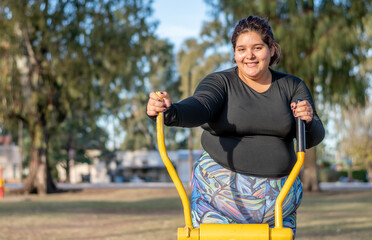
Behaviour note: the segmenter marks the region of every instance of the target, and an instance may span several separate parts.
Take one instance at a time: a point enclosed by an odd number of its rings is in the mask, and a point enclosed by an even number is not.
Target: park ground
[[[105,240],[176,240],[176,228],[184,226],[184,221],[182,207],[175,188],[143,188],[141,189],[90,189],[73,191],[57,194],[40,196],[32,195],[5,196],[0,202],[0,240],[13,240],[17,239],[28,240],[92,240],[96,239]],[[319,193],[308,193],[304,195],[303,201],[298,213],[298,229],[296,240],[324,239],[329,240],[364,240],[371,239],[372,233],[372,190],[345,191],[327,191]]]

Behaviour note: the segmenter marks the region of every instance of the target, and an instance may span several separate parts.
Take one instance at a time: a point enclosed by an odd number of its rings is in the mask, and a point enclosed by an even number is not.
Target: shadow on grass
[[[60,213],[91,213],[98,214],[102,213],[107,214],[120,214],[124,213],[129,214],[151,214],[151,212],[158,214],[162,212],[177,211],[182,210],[182,205],[179,198],[156,198],[152,199],[144,200],[133,202],[98,201],[28,201],[30,200],[15,202],[2,202],[0,205],[0,211],[2,216],[7,215],[20,215],[37,214]]]
[[[332,237],[337,238],[335,237],[341,236],[346,237],[346,235],[350,235],[350,236],[354,235],[357,237],[354,239],[361,239],[357,236],[371,235],[371,227],[369,226],[362,227],[360,226],[352,226],[352,228],[346,228],[343,226],[338,225],[340,224],[335,224],[329,225],[323,225],[323,229],[319,229],[319,227],[304,227],[299,230],[297,236],[298,239],[306,238],[307,237],[311,237],[311,239],[323,239]],[[345,238],[340,238],[343,239]]]
[[[371,239],[370,237],[372,233],[372,191],[341,191],[339,192],[325,192],[313,194],[305,194],[303,201],[298,211],[298,232],[297,236],[299,240],[306,239],[336,239],[341,240],[348,239]]]
[[[309,193],[305,193],[304,197],[304,201],[302,205],[300,206],[306,205],[306,207],[313,207],[313,205],[325,204],[328,205],[335,205],[344,203],[348,204],[352,202],[372,204],[372,191],[343,191],[337,192],[333,191],[331,192]]]

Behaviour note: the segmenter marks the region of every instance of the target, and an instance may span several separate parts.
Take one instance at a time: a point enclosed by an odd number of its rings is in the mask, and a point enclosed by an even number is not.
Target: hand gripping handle
[[[305,155],[305,146],[306,148],[305,139],[305,126],[303,121],[298,116],[296,119],[296,126],[297,148],[297,161],[287,179],[277,198],[275,205],[275,228],[283,228],[283,224],[282,207],[284,200],[288,194],[289,191],[296,179],[302,167],[304,161]],[[303,100],[302,99],[298,99],[296,102],[297,103]]]
[[[305,122],[298,117],[296,119],[296,130],[297,148],[297,152],[305,152],[306,143],[305,140]],[[297,99],[296,103],[298,103],[303,100],[301,99]]]

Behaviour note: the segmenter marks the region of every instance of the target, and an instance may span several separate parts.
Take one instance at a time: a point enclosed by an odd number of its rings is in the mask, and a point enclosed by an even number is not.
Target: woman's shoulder
[[[270,69],[271,72],[273,77],[273,81],[276,81],[278,86],[281,88],[284,88],[290,90],[290,92],[294,91],[295,90],[299,87],[304,87],[302,86],[306,85],[304,81],[299,77],[291,74],[278,71]]]
[[[274,70],[270,68],[271,74],[272,72],[273,79],[275,79],[277,81],[290,82],[297,83],[297,84],[303,81],[302,79],[294,75],[287,73]]]
[[[204,77],[200,83],[201,84],[208,84],[217,85],[221,87],[225,87],[235,81],[232,80],[237,76],[233,67],[228,69],[222,70],[213,72]]]
[[[273,79],[273,83],[274,81],[276,82],[275,86],[279,89],[280,89],[287,93],[288,96],[292,96],[300,89],[305,89],[307,88],[305,83],[301,78],[291,74],[278,71],[277,71],[270,69],[272,73]]]
[[[236,71],[236,67],[231,67],[233,68],[230,68],[213,72],[214,73],[210,73],[207,77],[217,78],[224,79],[230,79],[237,76]]]

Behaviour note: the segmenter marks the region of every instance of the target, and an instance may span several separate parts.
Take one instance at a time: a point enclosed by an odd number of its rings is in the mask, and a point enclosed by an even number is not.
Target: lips
[[[259,63],[257,62],[249,62],[244,64],[247,65],[249,67],[253,67],[257,65]]]

